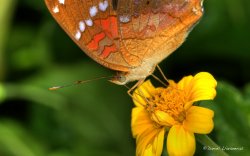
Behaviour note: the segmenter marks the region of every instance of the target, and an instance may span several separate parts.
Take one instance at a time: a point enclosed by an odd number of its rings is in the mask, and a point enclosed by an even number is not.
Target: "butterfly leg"
[[[164,86],[167,87],[166,83],[165,83],[161,80],[159,80],[161,79],[156,76],[157,75],[151,74],[152,77],[158,81]]]
[[[166,82],[170,82],[169,81],[161,69],[159,65],[156,65],[157,68]]]
[[[130,93],[133,91],[145,81],[145,79],[142,79],[140,80],[127,91],[128,95],[134,100],[144,107],[145,105],[146,104],[142,104],[139,99],[136,98],[139,96],[143,98],[146,103],[148,103],[148,100],[139,89],[138,92],[134,92],[133,94],[137,94],[138,96],[134,96]],[[127,85],[126,87],[128,88]]]
[[[167,84],[160,79],[160,78],[153,74],[153,72],[150,74],[150,75],[164,86],[167,87]],[[154,71],[155,70],[156,66],[157,68],[164,79],[165,80],[168,82],[167,78],[166,77],[163,72],[159,66],[160,65],[155,65],[154,69],[153,67],[154,70],[151,70]]]
[[[136,87],[140,86],[144,81],[146,79],[140,79],[140,80],[136,82],[137,83],[133,85],[127,92],[128,95],[132,98],[133,98],[132,94],[130,93],[136,89]]]

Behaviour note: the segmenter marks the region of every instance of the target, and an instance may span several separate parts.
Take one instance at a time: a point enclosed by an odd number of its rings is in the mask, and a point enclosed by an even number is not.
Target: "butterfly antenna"
[[[49,90],[53,90],[51,91],[56,90],[63,88],[72,86],[82,84],[89,82],[90,82],[102,79],[112,78],[114,76],[102,76],[104,77],[93,78],[95,79],[83,80],[79,80],[74,82],[70,84],[59,86],[54,86],[49,88]]]

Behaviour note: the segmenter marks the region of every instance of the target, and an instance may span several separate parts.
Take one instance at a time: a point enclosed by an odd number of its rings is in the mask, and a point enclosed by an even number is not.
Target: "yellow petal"
[[[183,123],[184,128],[189,131],[196,133],[203,134],[207,134],[211,132],[214,126],[213,119],[214,113],[212,110],[205,108],[196,106],[192,106],[187,112],[186,116],[186,120]]]
[[[132,117],[131,126],[133,135],[136,139],[136,146],[137,144],[136,151],[136,155],[141,156],[145,155],[146,156],[151,156],[149,155],[156,156],[160,156],[162,152],[165,129],[166,128],[158,126],[154,121],[152,121],[147,111],[141,107],[136,107],[132,109]]]
[[[136,155],[139,156],[151,156],[149,155],[156,156],[160,156],[162,152],[164,142],[164,138],[165,128],[158,129],[154,128],[154,129],[151,127],[146,130],[140,135],[137,137],[136,142]]]
[[[145,150],[143,153],[143,154],[140,155],[144,156],[154,156],[152,150],[152,145],[149,145]],[[136,156],[141,156],[138,154],[140,153],[136,154]]]
[[[185,130],[181,125],[174,125],[170,130],[168,134],[167,141],[167,149],[170,156],[190,156],[194,155],[195,149],[195,138],[193,133]]]
[[[154,123],[150,118],[148,112],[142,107],[136,107],[132,109],[132,114],[131,123],[132,133],[135,138],[136,136],[141,134],[148,129],[154,128]]]
[[[216,92],[215,88],[217,84],[216,80],[214,78],[210,73],[206,72],[200,72],[193,77],[189,76],[184,78],[178,83],[178,87],[179,87],[185,91],[188,97],[188,101],[192,101],[193,102],[203,100],[211,100],[216,96]]]
[[[155,138],[153,142],[153,154],[154,152],[156,156],[160,155],[158,156],[160,156],[162,152],[164,140],[165,128],[162,128],[162,129]]]
[[[137,121],[138,123],[137,119],[138,121],[138,118],[140,118],[140,116],[144,115],[144,108],[142,107],[134,107],[132,110],[131,125],[132,126],[136,124]],[[145,115],[147,115],[146,113]]]
[[[152,119],[156,122],[161,125],[170,126],[175,125],[177,122],[172,118],[174,117],[172,117],[167,113],[162,111],[156,110],[158,111],[154,111],[156,112],[152,114]]]
[[[193,78],[193,76],[187,76],[183,78],[178,82],[178,88],[182,90],[185,90],[190,84]]]
[[[164,139],[165,130],[163,127],[160,132],[156,135],[153,141],[154,142],[150,144],[148,148],[145,149],[147,150],[145,150],[143,155],[146,156],[160,156],[162,154]]]
[[[136,106],[143,106],[147,104],[147,101],[145,99],[151,96],[151,94],[155,91],[155,87],[152,84],[150,80],[147,80],[136,89],[133,94],[133,101]]]

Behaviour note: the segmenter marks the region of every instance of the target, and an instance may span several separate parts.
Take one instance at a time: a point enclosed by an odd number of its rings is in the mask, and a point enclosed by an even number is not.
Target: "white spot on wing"
[[[79,28],[81,32],[84,32],[85,30],[85,23],[82,21],[80,21],[79,24]]]
[[[119,16],[119,18],[120,22],[125,23],[129,22],[130,20],[130,16],[128,15],[123,15]]]
[[[56,5],[53,9],[54,14],[55,13],[58,13],[59,11],[58,5]]]
[[[204,0],[202,0],[200,4],[200,5],[202,9],[201,11],[204,12],[203,1]]]
[[[192,12],[196,14],[197,15],[198,15],[198,11],[197,8],[193,7],[192,10]]]
[[[80,40],[81,36],[81,32],[78,30],[75,35],[75,39],[78,40]]]
[[[89,26],[93,26],[93,21],[90,19],[86,19],[88,20],[85,20],[86,25]]]
[[[65,2],[65,0],[58,0],[60,4],[64,4]]]
[[[91,8],[90,6],[89,13],[91,17],[97,16],[96,15],[98,11],[96,6],[92,6]]]
[[[102,11],[106,11],[106,10],[108,6],[108,1],[106,0],[103,2],[99,2],[99,9]]]

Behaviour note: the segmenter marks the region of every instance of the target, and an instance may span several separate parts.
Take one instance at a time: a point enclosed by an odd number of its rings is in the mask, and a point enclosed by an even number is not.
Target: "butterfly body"
[[[154,71],[155,66],[168,56],[182,44],[190,31],[199,20],[203,13],[202,0],[45,0],[48,8],[53,16],[61,26],[78,46],[88,55],[97,62],[110,69],[117,71],[120,78],[115,77],[111,81],[117,84],[126,84],[127,82],[144,79]]]

